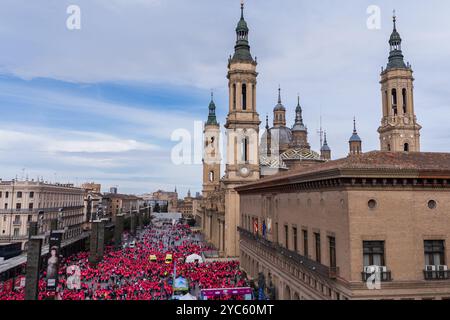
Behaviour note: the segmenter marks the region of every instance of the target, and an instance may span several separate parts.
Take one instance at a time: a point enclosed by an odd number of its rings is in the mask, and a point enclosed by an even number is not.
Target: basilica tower
[[[393,22],[393,31],[389,40],[390,50],[389,61],[386,68],[381,74],[382,107],[383,115],[381,125],[378,130],[380,137],[381,151],[404,152],[420,152],[420,134],[421,126],[417,123],[417,119],[414,111],[413,84],[414,79],[412,69],[409,63],[405,64],[401,46],[402,40],[396,28],[396,17],[394,13]]]
[[[238,256],[239,246],[239,237],[237,231],[239,223],[239,197],[234,188],[242,184],[260,179],[259,156],[259,130],[260,120],[256,108],[257,63],[250,53],[250,48],[248,39],[249,29],[244,18],[244,6],[242,2],[241,7],[241,16],[236,29],[236,42],[234,55],[228,60],[229,100],[229,111],[225,127],[227,131],[227,159],[224,183],[226,187],[225,200],[225,256]]]
[[[221,158],[219,146],[220,128],[215,112],[216,108],[213,97],[211,93],[211,101],[209,105],[209,113],[207,121],[204,128],[204,146],[203,169],[203,197],[207,198],[210,193],[218,188],[220,184],[220,166]]]

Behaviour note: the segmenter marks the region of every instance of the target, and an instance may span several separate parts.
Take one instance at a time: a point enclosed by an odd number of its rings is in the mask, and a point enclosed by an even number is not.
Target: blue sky
[[[105,189],[118,185],[121,192],[136,193],[149,192],[159,188],[171,190],[176,185],[183,195],[188,190],[201,191],[201,165],[173,165],[170,160],[171,149],[177,143],[170,140],[171,133],[181,127],[193,132],[194,121],[206,120],[210,91],[214,89],[219,121],[224,124],[228,105],[226,71],[228,57],[233,51],[235,37],[234,30],[239,17],[239,0],[91,0],[51,1],[1,0],[0,5],[0,132],[0,177],[7,180],[24,173],[31,178],[41,176],[50,181],[70,182],[99,181]],[[415,72],[415,104],[418,120],[422,127],[422,150],[448,152],[450,137],[448,126],[450,115],[450,40],[450,3],[443,1],[373,1],[350,0],[345,1],[247,0],[245,16],[250,28],[250,43],[259,63],[257,108],[263,120],[276,104],[278,83],[282,88],[282,99],[288,110],[288,123],[293,124],[297,92],[300,94],[311,145],[316,150],[320,149],[317,131],[321,114],[334,158],[346,156],[352,128],[352,117],[356,116],[365,151],[379,149],[377,130],[381,117],[379,78],[380,69],[387,61],[392,9],[397,9],[399,31],[403,39],[404,58],[411,63]],[[81,7],[81,30],[70,31],[66,28],[67,8],[71,3]],[[378,5],[381,9],[381,30],[369,30],[366,26],[368,5]]]

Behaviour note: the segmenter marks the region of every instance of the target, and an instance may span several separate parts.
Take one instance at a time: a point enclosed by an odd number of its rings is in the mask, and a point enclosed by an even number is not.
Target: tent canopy
[[[195,297],[188,293],[185,295],[180,297],[178,300],[198,300]]]
[[[200,263],[203,263],[203,260],[201,256],[197,254],[193,254],[188,256],[187,255],[185,262],[188,263],[193,263],[197,261]]]

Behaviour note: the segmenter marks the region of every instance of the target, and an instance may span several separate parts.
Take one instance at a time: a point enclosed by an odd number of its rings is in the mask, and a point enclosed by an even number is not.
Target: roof
[[[394,173],[413,178],[427,178],[432,179],[436,177],[450,179],[450,153],[400,152],[391,152],[373,151],[365,153],[323,163],[310,167],[295,169],[272,176],[266,177],[255,182],[236,188],[239,191],[251,190],[257,188],[267,186],[295,183],[299,181],[318,180],[318,178],[326,178],[330,177],[355,175],[372,172],[384,173],[393,176]]]

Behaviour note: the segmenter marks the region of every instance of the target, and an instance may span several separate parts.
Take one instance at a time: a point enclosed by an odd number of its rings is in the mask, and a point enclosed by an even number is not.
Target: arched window
[[[244,162],[248,162],[248,139],[246,136],[242,141],[242,159]]]
[[[236,84],[233,84],[233,90],[232,94],[233,104],[233,110],[236,110]]]
[[[245,110],[247,109],[247,88],[246,84],[242,84],[242,109]]]
[[[385,91],[384,100],[385,98],[385,105],[384,109],[385,115],[386,117],[388,113],[388,91]]]
[[[402,89],[402,93],[403,109],[403,113],[406,114],[407,112],[407,94],[406,89]]]
[[[388,151],[391,151],[391,146],[389,143],[387,146]]]
[[[404,145],[404,150],[405,152],[409,152],[409,148],[410,150],[409,146],[409,145],[410,144],[406,143]]]
[[[215,172],[211,171],[209,173],[209,180],[210,182],[214,182],[214,173]]]
[[[256,101],[255,103],[256,99],[255,85],[253,83],[252,88],[252,105],[251,107],[254,111],[256,103]]]
[[[397,115],[398,114],[397,109],[397,91],[396,89],[392,89],[392,110],[394,115]]]

